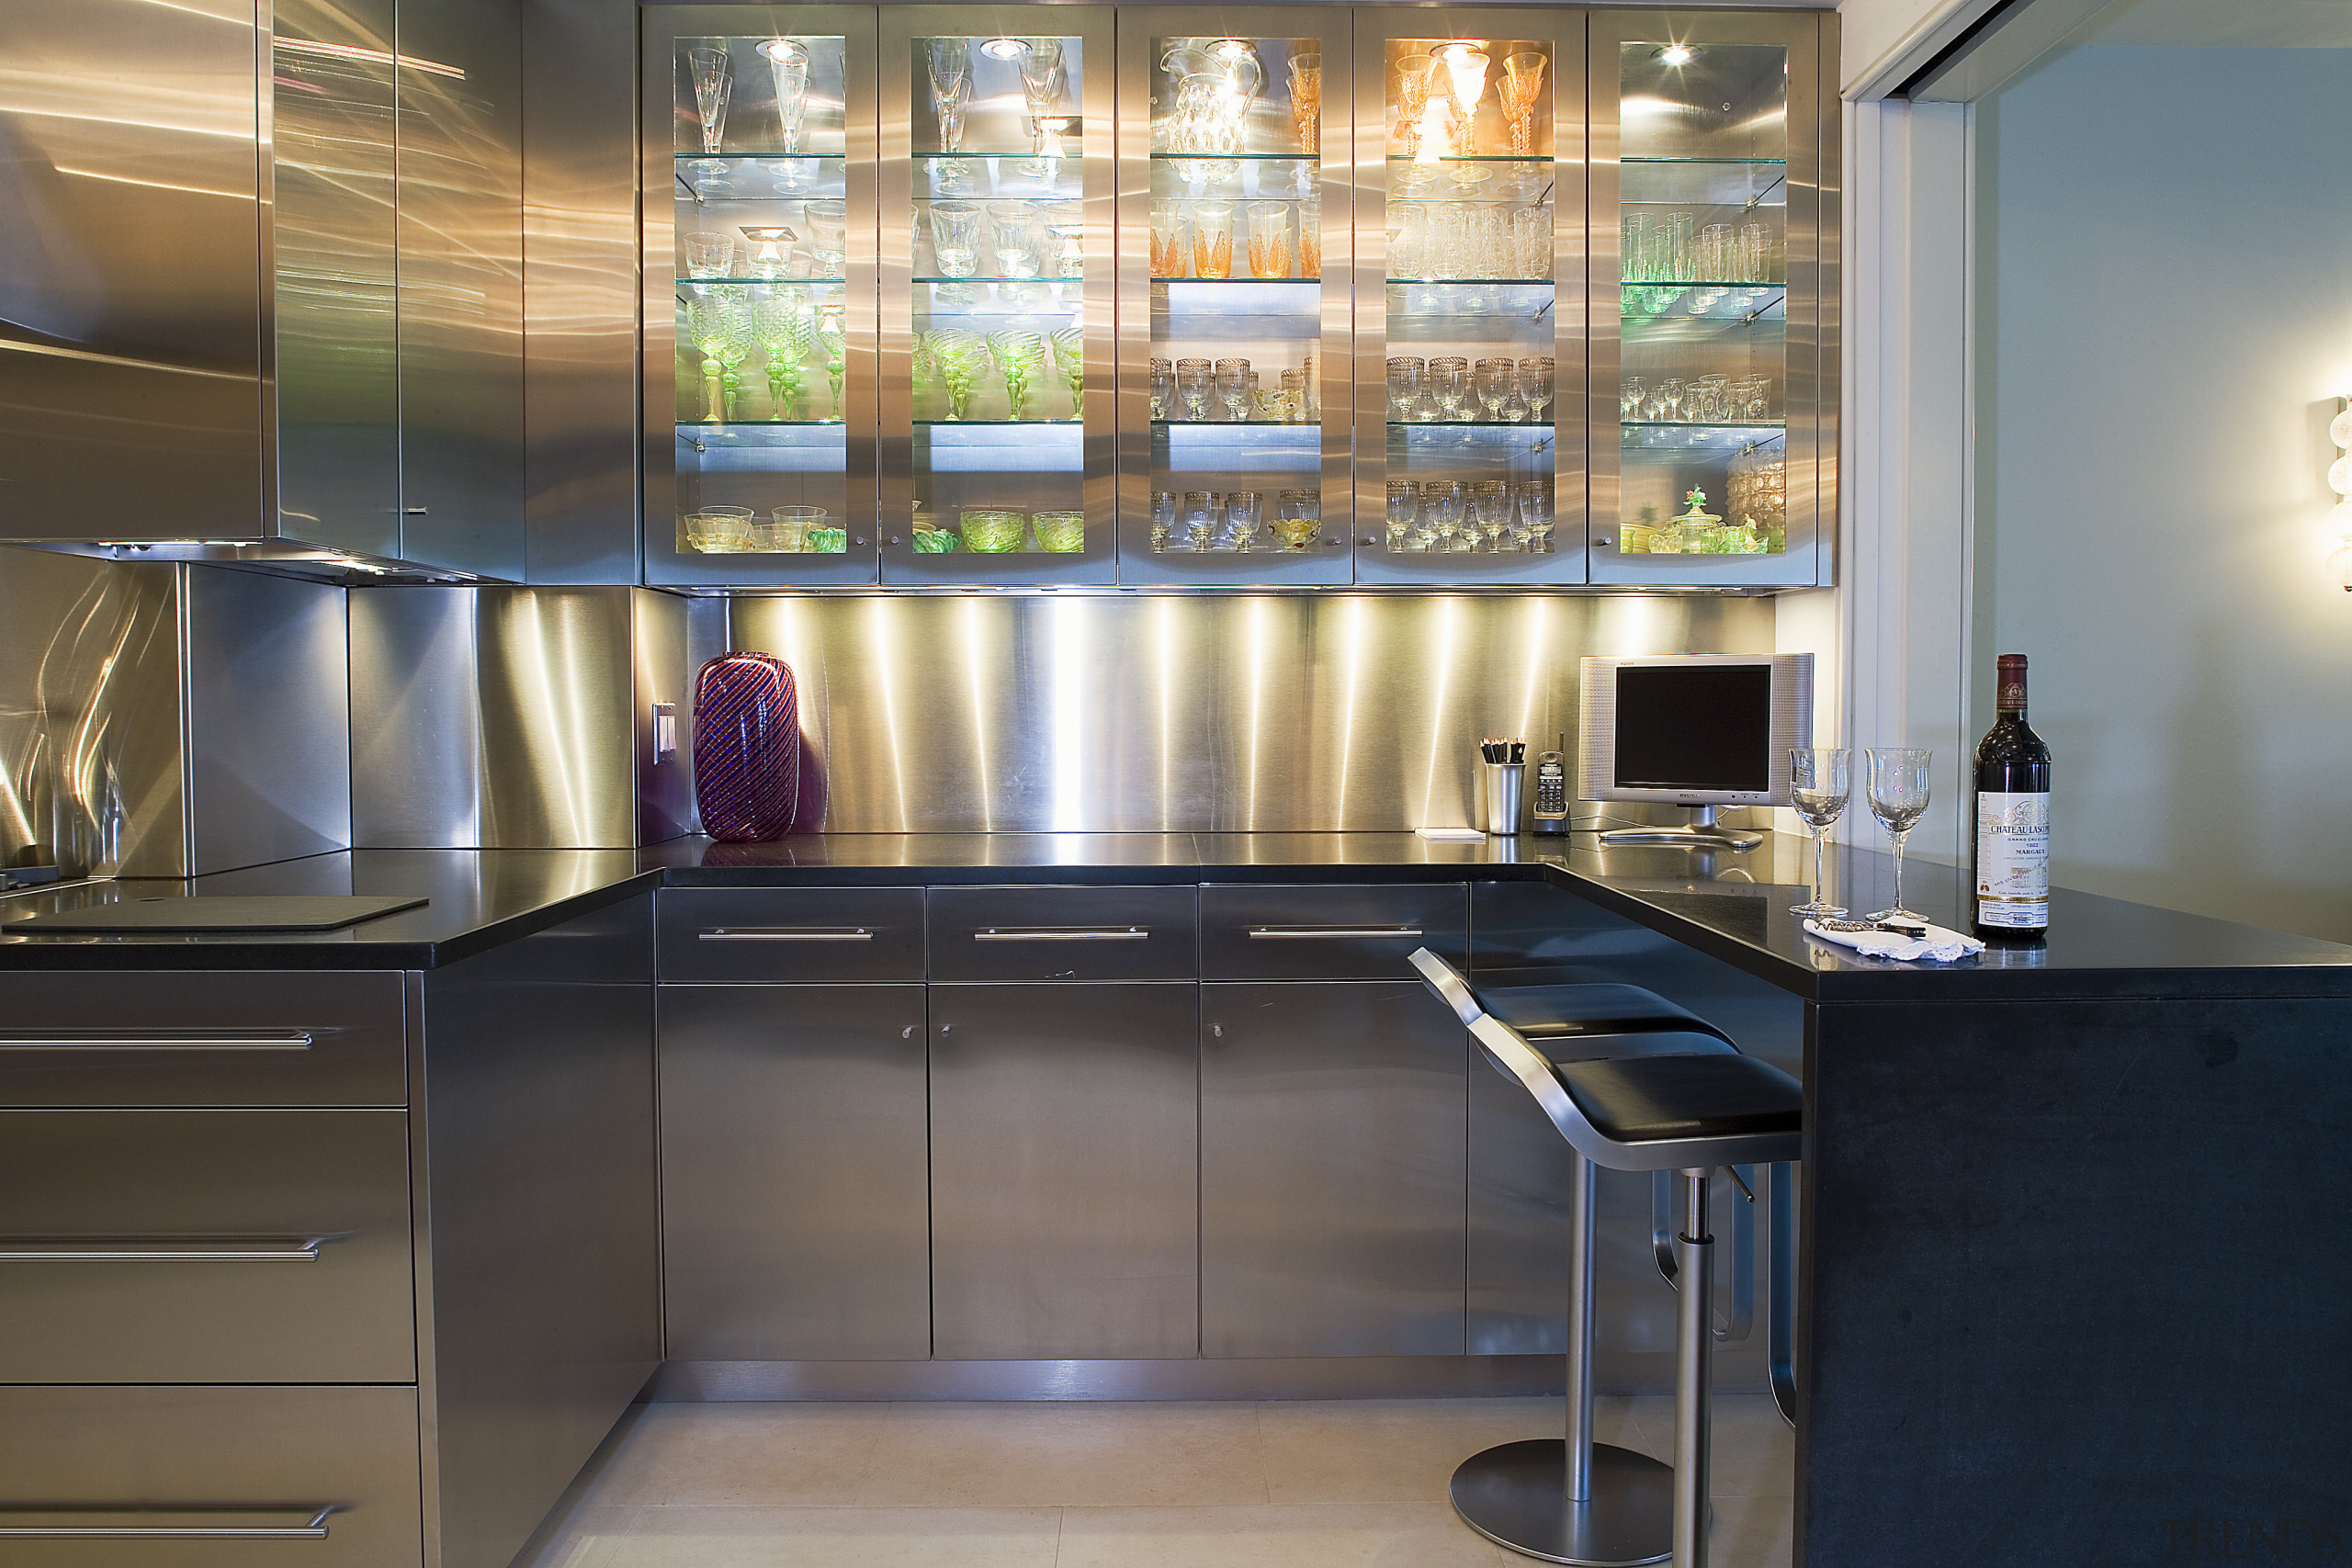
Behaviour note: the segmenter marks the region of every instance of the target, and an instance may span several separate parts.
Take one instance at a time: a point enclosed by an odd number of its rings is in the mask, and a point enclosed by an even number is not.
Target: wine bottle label
[[[1977,918],[1980,924],[1992,927],[2039,928],[2047,926],[2048,897],[2049,795],[2045,793],[1979,793],[1977,796]]]

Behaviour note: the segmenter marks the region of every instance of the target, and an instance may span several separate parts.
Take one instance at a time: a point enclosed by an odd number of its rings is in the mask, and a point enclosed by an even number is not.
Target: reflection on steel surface
[[[652,705],[684,700],[686,609],[681,601],[641,590],[397,587],[356,589],[350,592],[354,841],[369,847],[618,848],[675,835],[684,822],[684,761],[651,761]]]
[[[118,566],[31,551],[0,551],[0,861],[53,861],[68,876],[113,873],[179,874],[187,851],[180,771],[179,672],[174,569],[151,566]]]
[[[820,821],[805,808],[797,827],[845,831],[1298,831],[1385,829],[1468,822],[1480,734],[1552,737],[1576,728],[1575,659],[1589,652],[1769,651],[1774,644],[1770,603],[1736,598],[1225,597],[1117,599],[1012,597],[746,598],[731,605],[731,647],[777,653],[797,675],[809,764],[830,795]]]

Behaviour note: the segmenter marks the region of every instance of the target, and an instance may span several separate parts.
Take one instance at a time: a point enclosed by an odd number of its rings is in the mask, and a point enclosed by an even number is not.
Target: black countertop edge
[[[1611,857],[1607,876],[1577,868],[1574,849],[1522,839],[1518,859],[1491,859],[1488,845],[1430,843],[1408,835],[1102,835],[1082,843],[1050,841],[1046,836],[838,835],[736,849],[690,838],[631,852],[353,851],[182,883],[88,884],[57,894],[0,899],[0,921],[14,908],[63,907],[113,888],[203,892],[434,891],[438,905],[333,933],[129,937],[0,937],[0,970],[431,969],[459,962],[661,886],[718,888],[1077,885],[1548,883],[1794,995],[1821,1003],[2352,997],[2352,948],[2080,894],[2059,895],[2056,945],[2041,953],[1997,950],[1955,965],[1906,964],[1867,959],[1805,936],[1787,909],[1792,886],[1755,879],[1774,866],[1768,849],[1726,867],[1747,880],[1694,874],[1677,853]],[[1951,868],[1913,864],[1914,906],[1951,924],[1961,881]],[[1883,856],[1849,849],[1858,897]],[[743,854],[749,864],[703,864],[713,852]],[[1227,859],[1238,850],[1263,848],[1266,859]],[[857,863],[889,858],[930,863]]]

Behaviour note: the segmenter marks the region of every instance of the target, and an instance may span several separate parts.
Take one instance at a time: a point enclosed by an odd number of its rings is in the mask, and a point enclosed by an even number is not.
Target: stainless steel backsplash
[[[118,563],[26,549],[0,548],[0,861],[58,865],[67,875],[180,876],[339,849],[348,841],[349,792],[343,591],[322,584],[198,566]]]
[[[1576,659],[1584,653],[1771,652],[1775,640],[1770,600],[1717,597],[977,596],[750,597],[693,621],[696,663],[727,647],[775,652],[796,671],[808,754],[822,781],[821,818],[799,824],[836,831],[1371,831],[1469,822],[1479,737],[1524,736],[1533,751],[1576,735]]]

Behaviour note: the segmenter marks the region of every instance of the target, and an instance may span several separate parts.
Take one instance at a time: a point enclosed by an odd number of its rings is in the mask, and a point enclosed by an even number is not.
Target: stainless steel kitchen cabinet
[[[936,985],[931,987],[934,1354],[940,1359],[1190,1358],[1197,1353],[1197,986],[1187,981]]]
[[[49,1387],[0,1388],[0,1559],[14,1568],[246,1568],[283,1562],[308,1568],[414,1568],[422,1561],[417,1391],[414,1387]]]
[[[663,986],[659,1005],[667,1355],[675,1359],[923,1359],[931,1350],[924,987],[906,985]]]
[[[1203,1354],[1213,1357],[1459,1355],[1464,1350],[1464,1105],[1467,1034],[1417,980],[1206,983],[1202,987],[1201,1239]]]
[[[407,1117],[402,1111],[7,1111],[0,1122],[0,1382],[407,1382],[415,1380]]]

